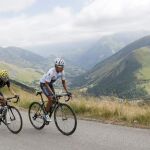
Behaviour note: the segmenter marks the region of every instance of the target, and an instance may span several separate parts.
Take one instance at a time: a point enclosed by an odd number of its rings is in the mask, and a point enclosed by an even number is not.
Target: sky
[[[149,30],[150,24],[150,0],[0,0],[0,46],[34,46],[67,42],[72,42],[84,40],[89,39],[99,38],[105,35],[121,32],[132,31],[145,30]]]

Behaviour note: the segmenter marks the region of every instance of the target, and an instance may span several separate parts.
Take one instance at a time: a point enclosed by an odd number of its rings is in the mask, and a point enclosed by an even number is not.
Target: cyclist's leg
[[[6,104],[6,102],[2,93],[0,91],[0,104],[3,106],[7,105]]]
[[[1,115],[4,109],[5,104],[6,106],[6,102],[2,93],[0,91],[0,104],[2,107],[0,109],[0,113]],[[0,117],[1,117],[1,116],[0,115]]]
[[[49,84],[50,87],[53,93],[55,94],[55,90],[53,86],[53,84]]]
[[[52,102],[53,98],[52,97],[53,95],[50,91],[49,96],[47,96],[48,100],[47,106],[46,107],[46,111],[48,111],[49,112],[52,105]],[[54,89],[53,84],[49,84],[50,87],[53,93],[55,94],[55,90]]]
[[[50,110],[51,105],[52,107],[52,97],[53,95],[48,89],[45,85],[42,84],[40,85],[43,92],[48,99],[48,102],[46,108],[46,112],[49,112]]]
[[[47,96],[48,100],[46,108],[46,111],[49,112],[50,110],[51,105],[52,107],[52,96]]]

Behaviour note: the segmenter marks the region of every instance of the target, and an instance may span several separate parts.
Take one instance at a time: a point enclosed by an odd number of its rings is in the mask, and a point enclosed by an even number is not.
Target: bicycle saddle
[[[36,91],[36,95],[41,95],[42,93],[42,91]]]

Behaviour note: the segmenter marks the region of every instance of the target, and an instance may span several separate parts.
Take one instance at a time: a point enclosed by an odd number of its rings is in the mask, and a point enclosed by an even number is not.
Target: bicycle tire
[[[77,119],[75,114],[71,107],[69,105],[62,103],[60,103],[56,108],[54,112],[54,118],[55,124],[58,130],[63,134],[68,136],[74,133],[77,127]],[[65,115],[67,115],[67,111],[71,113],[72,116],[71,117],[68,115],[70,118],[68,118],[74,122],[73,126],[69,132],[68,130],[68,132],[63,130],[60,126],[58,119],[59,118],[61,118],[62,117],[62,123],[64,120],[68,120],[67,116],[64,116],[67,118],[63,119],[63,116],[63,115],[61,116],[58,111],[59,111],[60,107],[62,112],[62,108],[65,108],[63,113],[65,112],[66,114]]]
[[[15,134],[17,134],[22,130],[23,122],[22,117],[19,111],[16,107],[12,106],[9,106],[7,112],[10,118],[9,118],[11,122],[8,124],[7,121],[7,116],[5,119],[5,123],[7,127],[9,130],[10,131]],[[16,129],[16,130],[12,128],[13,124],[12,126],[13,123],[12,122],[16,120],[17,116],[14,115],[15,110],[18,115],[20,122],[19,120],[20,124],[19,126],[18,124],[18,129]]]
[[[28,115],[29,116],[29,119],[33,127],[38,130],[40,130],[43,129],[45,125],[45,122],[44,119],[42,117],[43,114],[45,113],[44,112],[41,104],[37,102],[33,102],[33,103],[31,103],[31,105],[29,106]],[[39,107],[40,111],[42,111],[42,114],[39,115],[40,118],[42,122],[41,122],[41,125],[40,126],[35,125],[35,123],[33,122],[34,118],[33,118],[34,116],[32,118],[32,114],[34,115],[37,115],[32,113],[31,111],[32,111],[33,106],[37,105]],[[40,115],[42,115],[40,116]],[[32,119],[33,119],[33,120]]]

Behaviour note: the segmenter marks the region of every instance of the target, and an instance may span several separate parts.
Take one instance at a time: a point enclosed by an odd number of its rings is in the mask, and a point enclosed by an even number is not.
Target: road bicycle
[[[7,126],[7,127],[11,132],[15,134],[19,133],[22,129],[23,123],[22,117],[19,111],[16,107],[9,104],[9,101],[10,103],[12,99],[16,99],[17,100],[12,103],[18,103],[19,99],[19,97],[15,97],[17,96],[13,97],[6,98],[6,102],[7,101],[5,106],[1,106],[0,122],[0,126],[1,124],[2,123]]]
[[[61,133],[68,136],[74,133],[77,127],[77,119],[75,114],[71,107],[67,104],[65,103],[61,103],[59,98],[66,97],[67,95],[68,99],[64,101],[67,102],[70,100],[71,96],[68,96],[68,94],[59,94],[54,96],[52,102],[52,106],[49,111],[48,114],[50,117],[51,118],[54,113],[54,121],[57,128]],[[29,114],[29,119],[34,128],[39,130],[43,128],[44,128],[44,126],[49,124],[49,122],[47,122],[44,118],[45,113],[46,115],[46,101],[44,101],[42,95],[42,91],[38,91],[37,93],[36,91],[36,95],[40,95],[40,99],[41,97],[40,103],[38,102],[33,102],[29,107],[28,116]]]

